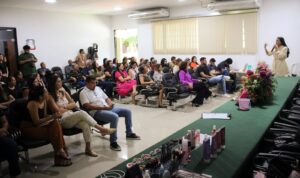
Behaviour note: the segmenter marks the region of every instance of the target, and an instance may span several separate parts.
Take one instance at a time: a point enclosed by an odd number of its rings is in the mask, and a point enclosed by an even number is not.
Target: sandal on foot
[[[98,157],[98,154],[90,150],[91,151],[85,151],[85,154],[88,156],[94,157]]]
[[[54,163],[55,166],[66,167],[72,165],[72,164],[71,160],[64,158],[63,158],[58,155],[56,156],[55,157],[55,161],[54,159],[55,165]]]

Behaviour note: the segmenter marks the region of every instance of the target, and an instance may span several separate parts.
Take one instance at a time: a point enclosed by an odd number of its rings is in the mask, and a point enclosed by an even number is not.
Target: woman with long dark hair
[[[136,78],[138,71],[137,62],[133,61],[131,61],[129,65],[128,75],[130,76],[132,80],[136,80]]]
[[[155,83],[148,74],[148,72],[149,68],[145,65],[143,65],[139,67],[138,79],[137,83],[143,87],[141,88],[145,88],[149,87],[153,90],[158,89],[159,91],[159,95],[157,99],[158,99],[158,107],[162,108],[163,106],[164,108],[163,104],[162,99],[163,101],[163,88],[160,86],[155,86]]]
[[[49,140],[54,148],[55,154],[54,160],[56,166],[68,166],[72,164],[71,160],[68,156],[66,147],[63,135],[62,129],[57,119],[61,117],[59,113],[49,114],[48,109],[47,101],[48,97],[48,93],[45,87],[40,85],[34,85],[30,90],[28,102],[27,107],[29,113],[28,117],[25,113],[23,120],[20,127],[23,135],[28,138],[32,139],[41,140]]]
[[[198,62],[197,61],[197,57],[196,56],[192,56],[191,61],[191,63],[189,65],[192,70],[193,70],[199,66]]]
[[[271,51],[268,51],[267,46],[267,44],[264,45],[265,51],[268,56],[274,55],[273,56],[274,58],[272,66],[272,72],[273,72],[275,76],[287,76],[289,73],[288,67],[286,61],[286,60],[289,56],[290,52],[283,37],[279,37],[276,39],[276,43],[273,47]]]
[[[207,99],[210,95],[211,97],[212,92],[207,88],[203,82],[197,79],[192,79],[192,78],[188,71],[188,63],[185,61],[184,61],[180,63],[179,71],[178,76],[179,74],[179,79],[181,84],[186,85],[189,90],[196,91],[196,96],[193,100],[192,102],[197,108],[200,104],[201,106],[203,103],[204,98],[206,98]]]
[[[116,89],[118,95],[123,96],[127,95],[131,92],[132,99],[132,103],[135,104],[135,96],[137,95],[136,86],[136,80],[132,80],[131,78],[126,71],[124,64],[120,63],[117,64],[117,69],[115,73]]]

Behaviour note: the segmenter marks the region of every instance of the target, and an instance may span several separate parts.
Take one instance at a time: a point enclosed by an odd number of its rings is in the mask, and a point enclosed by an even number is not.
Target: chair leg
[[[0,161],[0,177],[3,177],[2,170],[2,161]]]
[[[148,101],[148,97],[147,99],[146,97],[145,104],[148,105],[149,99]]]
[[[29,156],[29,151],[27,149],[25,152],[24,150],[25,157],[25,161],[29,164],[30,163]]]

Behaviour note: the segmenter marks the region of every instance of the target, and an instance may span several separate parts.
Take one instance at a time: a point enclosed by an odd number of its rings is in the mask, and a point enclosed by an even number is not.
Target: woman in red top
[[[115,80],[117,84],[117,89],[116,87],[117,92],[120,96],[124,96],[129,94],[132,90],[131,97],[132,95],[132,101],[134,105],[135,103],[135,96],[137,95],[136,88],[136,80],[132,80],[130,76],[128,74],[124,68],[124,66],[122,63],[118,63],[117,65],[117,69],[115,73]]]
[[[195,56],[194,55],[191,59],[190,68],[192,69],[196,68],[199,64],[197,62],[197,57]]]

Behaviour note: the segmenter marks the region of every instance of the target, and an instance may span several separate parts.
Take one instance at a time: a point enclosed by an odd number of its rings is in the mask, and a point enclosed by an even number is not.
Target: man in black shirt
[[[226,83],[223,75],[214,75],[209,72],[209,68],[208,68],[206,59],[205,57],[201,57],[200,60],[200,65],[196,70],[196,76],[199,77],[207,79],[207,82],[211,84],[215,84],[220,83],[222,86],[223,92],[223,96],[230,96],[226,94]]]
[[[221,62],[221,63],[218,64],[217,69],[220,73],[226,76],[229,76],[232,81],[233,81],[229,90],[231,91],[229,92],[234,92],[236,88],[236,74],[235,72],[231,72],[230,66],[233,62],[234,61],[230,58],[225,59],[227,60]]]

